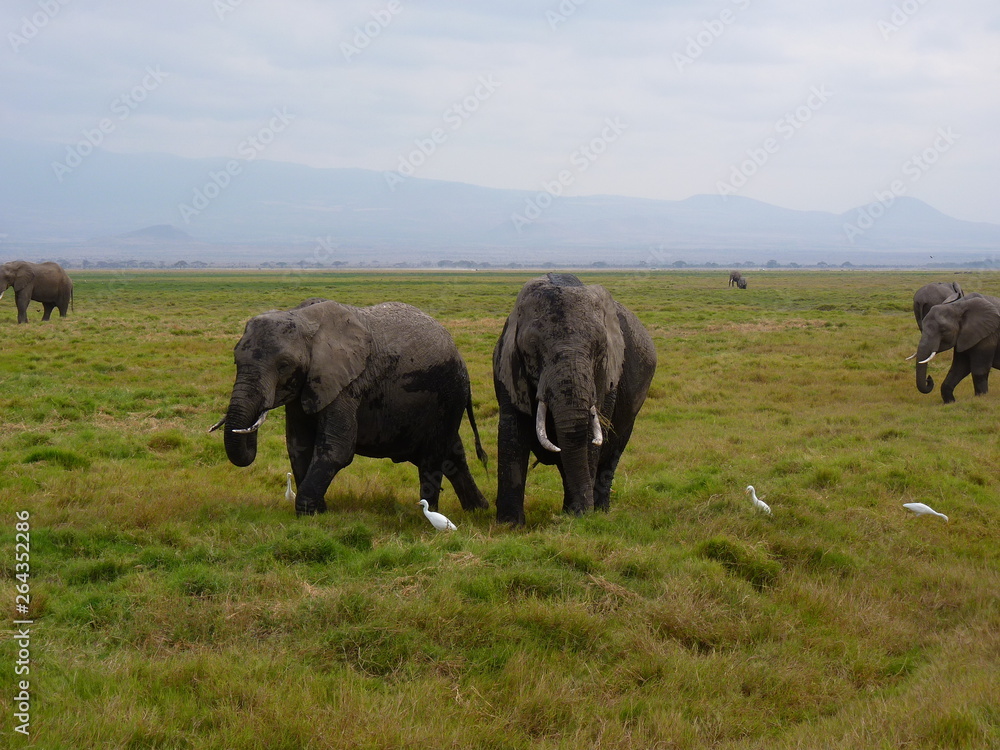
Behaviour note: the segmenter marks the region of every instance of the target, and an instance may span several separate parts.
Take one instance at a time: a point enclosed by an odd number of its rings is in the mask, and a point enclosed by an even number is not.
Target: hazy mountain
[[[182,257],[196,247],[200,260],[268,259],[293,263],[372,258],[387,262],[472,258],[478,261],[584,263],[599,261],[668,265],[673,262],[799,261],[923,263],[929,256],[960,261],[986,258],[1000,252],[1000,225],[961,221],[944,215],[923,202],[906,196],[841,214],[786,209],[738,196],[699,195],[679,202],[609,196],[555,197],[543,192],[502,190],[353,169],[320,169],[262,160],[190,159],[158,154],[127,155],[61,146],[39,146],[0,140],[0,235],[6,234],[0,255],[51,244],[65,257],[88,256]]]

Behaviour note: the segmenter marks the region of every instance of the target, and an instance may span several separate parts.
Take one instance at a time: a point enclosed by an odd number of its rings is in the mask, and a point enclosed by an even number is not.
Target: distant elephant
[[[954,347],[955,353],[951,367],[941,386],[941,393],[944,403],[954,402],[953,390],[967,375],[972,374],[975,394],[982,395],[988,392],[988,379],[991,368],[1000,368],[1000,299],[980,294],[970,294],[954,301],[933,306],[922,319],[922,334],[916,353],[911,356],[916,358],[916,384],[919,391],[926,394],[933,390],[933,379],[927,375],[927,365],[937,353]]]
[[[740,289],[747,289],[747,279],[744,277],[742,277],[737,280],[737,287]]]
[[[489,507],[471,475],[459,433],[463,411],[468,413],[480,461],[486,462],[473,413],[468,369],[445,328],[417,308],[394,301],[360,309],[328,300],[311,299],[291,310],[266,312],[251,319],[235,349],[236,377],[226,417],[212,429],[225,425],[225,445],[228,458],[236,466],[248,466],[256,457],[258,429],[270,410],[284,405],[286,446],[297,488],[294,505],[299,516],[326,511],[325,494],[336,473],[351,463],[355,454],[411,462],[419,468],[420,497],[436,510],[443,476],[450,480],[464,510]]]
[[[740,271],[734,270],[730,272],[729,281],[729,286],[738,285],[739,281],[742,279],[742,275]]]
[[[493,352],[494,386],[499,404],[497,520],[503,522],[523,525],[525,485],[530,452],[543,464],[558,466],[564,489],[563,510],[576,515],[596,508],[608,511],[613,477],[651,383],[657,360],[652,338],[633,313],[615,301],[602,285],[586,286],[573,275],[553,273],[527,282],[519,293]]]
[[[24,261],[11,261],[0,266],[0,299],[8,287],[13,287],[15,291],[15,301],[18,313],[17,318],[18,323],[28,323],[27,311],[31,301],[41,302],[44,308],[43,321],[49,321],[53,308],[58,308],[61,317],[66,317],[73,295],[73,283],[62,267],[54,262],[35,263]]]
[[[960,285],[956,282],[932,282],[921,287],[913,294],[913,310],[918,329],[922,330],[922,321],[930,308],[936,305],[962,298],[964,294]]]

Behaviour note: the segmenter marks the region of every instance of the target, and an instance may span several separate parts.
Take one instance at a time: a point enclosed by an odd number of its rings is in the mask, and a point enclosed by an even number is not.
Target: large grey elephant
[[[918,329],[922,330],[922,322],[928,311],[935,305],[962,298],[964,293],[960,285],[956,282],[931,282],[918,289],[913,296],[913,310]]]
[[[732,270],[729,277],[729,286],[731,287],[735,285],[739,286],[739,283],[743,277],[740,271]]]
[[[525,485],[530,452],[543,464],[558,466],[564,487],[563,511],[579,514],[595,508],[608,510],[613,475],[633,430],[634,421],[646,397],[657,364],[653,340],[634,314],[615,301],[603,286],[582,284],[574,275],[552,274],[527,282],[520,291],[493,352],[494,385],[499,404],[497,520],[523,525]]]
[[[292,310],[267,312],[251,319],[235,349],[236,377],[226,417],[212,429],[225,425],[225,445],[228,459],[238,467],[252,464],[257,452],[257,431],[270,410],[284,405],[286,446],[297,488],[295,506],[299,515],[326,511],[325,494],[335,475],[358,455],[412,462],[419,468],[421,498],[436,510],[443,477],[449,478],[464,510],[489,507],[471,475],[459,431],[463,411],[468,413],[480,461],[486,462],[473,413],[467,369],[448,332],[438,322],[415,307],[394,301],[362,309],[328,300],[310,299]]]
[[[49,321],[53,309],[58,308],[61,317],[66,317],[73,295],[73,283],[62,267],[54,262],[35,263],[19,260],[5,263],[0,267],[0,297],[1,299],[9,286],[14,288],[18,323],[28,323],[27,311],[31,301],[41,302],[44,310],[43,321]]]
[[[955,352],[951,367],[941,386],[942,399],[946,403],[954,402],[953,390],[971,372],[976,396],[988,393],[988,379],[991,368],[1000,368],[1000,299],[974,293],[953,301],[932,306],[922,320],[922,334],[916,353],[910,357],[916,359],[916,384],[919,391],[926,394],[933,390],[934,382],[927,374],[927,366],[937,353],[953,348]]]

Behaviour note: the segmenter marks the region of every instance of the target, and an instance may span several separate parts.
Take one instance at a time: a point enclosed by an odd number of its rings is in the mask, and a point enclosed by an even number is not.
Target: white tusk
[[[0,298],[1,300],[4,294],[5,294],[6,288],[2,291],[0,291]]]
[[[592,406],[590,411],[591,417],[591,426],[593,437],[592,444],[596,446],[601,446],[603,443],[603,434],[596,406]]]
[[[547,436],[545,426],[547,411],[547,407],[544,401],[539,401],[536,414],[536,434],[541,445],[545,449],[551,452],[561,452],[561,449],[552,443]]]
[[[915,353],[906,358],[904,361],[908,361],[911,360],[917,356],[917,355],[916,351]]]
[[[924,360],[917,362],[920,364],[924,364],[928,363],[932,360],[933,360],[937,353],[935,350],[934,352],[932,352],[930,356]]]
[[[215,431],[224,425],[226,421],[226,417],[225,416],[208,430],[210,433]]]
[[[265,409],[255,423],[251,427],[244,429],[236,429],[232,430],[232,433],[237,434],[246,434],[256,432],[266,419],[269,412],[270,411]]]

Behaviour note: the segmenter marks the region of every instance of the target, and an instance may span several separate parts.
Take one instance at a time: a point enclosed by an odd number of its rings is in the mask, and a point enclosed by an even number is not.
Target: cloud
[[[912,188],[914,194],[956,217],[1000,222],[992,192],[1000,159],[995,137],[1000,11],[986,0],[865,2],[812,5],[736,0],[661,3],[558,0],[548,3],[520,1],[483,8],[432,1],[382,0],[336,5],[310,0],[276,4],[246,0],[184,0],[166,5],[107,1],[98,8],[82,3],[19,0],[0,9],[0,30],[5,31],[0,82],[6,95],[0,122],[9,138],[70,144],[109,113],[113,100],[140,85],[148,67],[157,65],[169,76],[108,136],[105,148],[127,152],[156,151],[188,156],[233,156],[241,141],[264,125],[276,107],[294,113],[295,121],[270,147],[266,157],[317,166],[387,170],[444,121],[444,112],[473,93],[479,76],[492,76],[501,85],[421,167],[422,176],[500,187],[535,188],[565,165],[576,148],[597,136],[605,117],[619,117],[629,128],[572,186],[578,193],[616,193],[674,200],[709,191],[819,85],[834,94],[741,189],[739,194],[788,207],[841,211],[867,200],[943,127],[953,128],[960,140]]]

